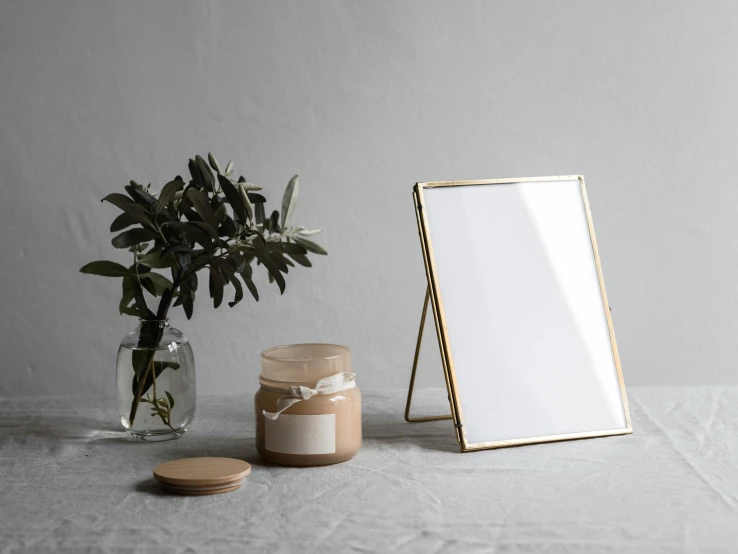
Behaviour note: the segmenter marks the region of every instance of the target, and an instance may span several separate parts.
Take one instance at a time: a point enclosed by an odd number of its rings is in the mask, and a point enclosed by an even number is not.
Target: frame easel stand
[[[443,415],[426,416],[418,417],[411,417],[410,412],[414,387],[422,340],[428,309],[430,297],[430,288],[427,286],[423,306],[415,352],[414,357],[411,374],[404,416],[405,420],[410,423],[446,420],[450,420],[454,418],[451,414]]]

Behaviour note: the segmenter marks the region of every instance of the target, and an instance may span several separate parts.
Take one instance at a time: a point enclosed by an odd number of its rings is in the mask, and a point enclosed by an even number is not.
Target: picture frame
[[[584,179],[582,175],[564,175],[566,176],[456,181],[420,182],[414,186],[413,195],[416,217],[428,283],[406,405],[405,419],[410,422],[452,419],[457,438],[462,452],[576,439],[600,437],[632,433],[632,426],[623,376],[601,265]],[[547,432],[538,435],[514,436],[514,429],[511,436],[496,436],[488,440],[480,440],[479,436],[484,436],[481,430],[470,436],[463,406],[471,400],[462,396],[459,384],[459,369],[455,364],[449,325],[457,325],[453,330],[457,338],[467,323],[457,316],[455,322],[448,322],[444,295],[440,281],[439,266],[438,253],[434,247],[431,229],[447,217],[438,217],[438,223],[428,212],[428,196],[440,189],[462,191],[466,187],[497,187],[505,185],[530,191],[551,190],[557,186],[566,188],[567,209],[572,215],[577,207],[572,192],[574,188],[573,182],[577,184],[578,196],[581,200],[581,212],[582,222],[586,222],[587,235],[591,250],[588,254],[581,248],[582,240],[573,241],[579,245],[576,256],[584,260],[589,254],[596,274],[596,280],[602,313],[602,322],[606,325],[613,375],[608,375],[608,368],[601,335],[597,340],[600,375],[592,379],[607,381],[610,416],[605,410],[600,414],[595,402],[587,409],[596,421],[614,421],[614,425],[604,425],[608,428],[588,428],[584,421],[578,430],[575,418],[561,425],[568,428],[563,432]],[[410,409],[426,312],[429,304],[433,314],[452,414],[441,416],[411,417]],[[601,325],[594,319],[595,312],[593,290],[589,285],[590,292],[585,303],[580,303],[595,327]],[[587,375],[586,361],[572,366],[581,366],[577,375],[584,381],[593,381]],[[484,378],[489,380],[491,390],[495,390],[494,368],[485,368]],[[616,393],[622,409],[622,418],[618,418],[614,405]],[[528,411],[534,412],[540,404],[530,400]],[[597,384],[584,386],[583,390],[596,390]],[[535,428],[535,417],[531,416],[530,428]],[[552,321],[556,321],[556,310],[551,311]],[[552,407],[563,405],[564,398],[560,403],[552,402]],[[573,237],[582,232],[576,228],[572,232]],[[544,213],[557,213],[544,207]],[[462,369],[468,373],[463,377],[469,382],[468,369]],[[472,394],[467,384],[466,396]],[[483,406],[484,399],[474,401]],[[586,267],[577,261],[574,266]],[[563,352],[564,359],[568,356],[566,348]],[[513,361],[510,372],[515,374]],[[466,189],[466,193],[478,189]],[[475,414],[484,413],[479,410],[475,410]],[[445,288],[447,294],[453,289]],[[445,278],[452,274],[446,271]],[[462,343],[457,340],[456,348]],[[524,403],[531,399],[524,397]],[[485,419],[476,415],[476,419]],[[448,193],[445,198],[452,198]],[[585,358],[574,358],[580,361]]]

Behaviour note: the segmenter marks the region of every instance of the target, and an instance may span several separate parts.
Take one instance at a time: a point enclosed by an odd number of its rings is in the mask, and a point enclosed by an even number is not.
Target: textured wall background
[[[319,240],[331,253],[312,269],[292,272],[283,298],[262,279],[262,301],[216,311],[201,297],[191,322],[177,308],[171,318],[194,342],[201,392],[243,391],[254,387],[261,348],[296,341],[333,341],[353,346],[362,387],[406,387],[425,283],[410,194],[414,181],[581,173],[586,176],[627,383],[634,384],[685,383],[736,383],[738,323],[735,318],[738,241],[736,231],[738,119],[736,45],[737,2],[492,2],[353,2],[3,1],[0,5],[0,297],[1,395],[114,392],[114,357],[118,342],[134,321],[117,315],[119,281],[78,274],[78,267],[97,258],[127,259],[111,247],[108,227],[117,210],[98,200],[133,179],[160,186],[176,173],[185,173],[187,157],[212,150],[223,162],[230,158],[277,203],[291,174],[300,173],[302,193],[294,221],[326,230]],[[428,357],[425,369],[441,384],[438,361]]]

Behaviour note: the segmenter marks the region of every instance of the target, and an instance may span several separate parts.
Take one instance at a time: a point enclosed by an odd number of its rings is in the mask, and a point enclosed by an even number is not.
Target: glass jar
[[[355,384],[350,348],[331,344],[298,344],[271,348],[261,353],[260,389],[255,395],[256,429],[256,444],[258,452],[265,460],[282,465],[297,466],[315,466],[339,463],[351,458],[360,450],[362,442],[361,395]]]
[[[168,440],[181,437],[193,421],[196,403],[196,386],[194,357],[188,339],[178,330],[170,326],[168,320],[139,320],[138,327],[122,339],[117,356],[117,397],[120,420],[126,431],[137,439],[152,441]]]

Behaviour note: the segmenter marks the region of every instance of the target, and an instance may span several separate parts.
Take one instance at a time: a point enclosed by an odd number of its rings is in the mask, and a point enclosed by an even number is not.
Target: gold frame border
[[[559,441],[628,434],[633,432],[624,380],[611,316],[611,310],[607,298],[591,213],[583,175],[566,175],[564,176],[454,181],[422,182],[416,183],[413,190],[414,205],[426,272],[437,336],[439,344],[456,436],[462,452]],[[457,387],[452,354],[448,338],[443,302],[437,281],[436,266],[431,238],[428,229],[423,190],[429,188],[474,185],[514,184],[523,182],[560,181],[575,180],[579,181],[603,303],[618,380],[626,423],[626,427],[613,429],[514,439],[477,443],[469,443],[466,438],[461,401]]]

